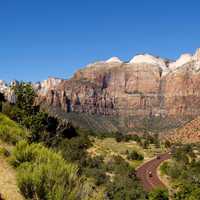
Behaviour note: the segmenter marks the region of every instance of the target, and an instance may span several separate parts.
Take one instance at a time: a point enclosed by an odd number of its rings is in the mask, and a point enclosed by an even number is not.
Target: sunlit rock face
[[[184,54],[182,55],[181,55],[179,59],[178,59],[174,62],[172,62],[169,64],[169,68],[172,72],[173,71],[177,68],[182,66],[187,63],[191,62],[193,58],[192,55],[188,54]]]
[[[12,88],[12,86],[14,86],[19,83],[15,80],[13,82],[12,80],[10,84],[6,84],[5,81],[0,80],[0,92],[4,94],[6,100],[11,103],[16,103],[16,96]]]
[[[63,103],[62,104],[60,103],[61,99],[62,99],[58,93],[57,89],[59,85],[63,80],[58,78],[50,77],[48,79],[43,81],[44,82],[39,83],[35,83],[33,87],[37,93],[38,97],[36,101],[37,104],[41,104],[39,103],[44,102],[48,105],[57,106],[61,107]]]
[[[50,77],[46,80],[40,83],[32,84],[38,96],[36,102],[38,104],[44,104],[50,107],[56,108],[60,108],[65,112],[72,112],[93,114],[111,116],[129,117],[134,116],[166,116],[170,117],[189,116],[195,116],[200,114],[200,52],[199,48],[194,55],[186,54],[181,55],[176,61],[172,61],[148,54],[140,54],[135,56],[126,63],[117,57],[113,57],[105,61],[101,61],[90,64],[76,72],[72,78],[66,80]],[[0,81],[0,90],[6,94],[7,99],[12,102],[16,100],[12,90],[2,81]],[[134,126],[130,122],[129,126]],[[11,84],[17,84],[16,81]]]
[[[102,61],[91,64],[82,69],[77,71],[71,79],[65,80],[50,78],[40,84],[38,91],[39,97],[37,102],[61,108],[66,112],[83,112],[91,114],[126,116],[138,115],[139,116],[147,116],[151,115],[160,116],[197,115],[200,113],[199,109],[200,105],[199,93],[200,89],[200,76],[199,72],[200,66],[200,51],[198,50],[194,55],[184,54],[174,62],[147,54],[138,55],[134,57],[128,62],[122,62],[118,57],[113,57],[105,61]]]
[[[134,57],[130,60],[130,63],[135,64],[144,64],[155,65],[159,67],[161,72],[163,73],[161,74],[165,74],[169,72],[169,69],[166,63],[166,60],[165,60],[161,58],[157,57],[147,54],[141,54],[143,55],[138,55]]]
[[[3,93],[6,91],[7,87],[5,81],[1,80],[0,81],[0,92]]]

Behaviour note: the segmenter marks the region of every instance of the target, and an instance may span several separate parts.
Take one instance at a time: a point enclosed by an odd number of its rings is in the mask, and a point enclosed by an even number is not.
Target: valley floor
[[[92,141],[93,139],[93,146],[87,151],[93,156],[95,156],[100,155],[104,157],[110,157],[113,155],[118,155],[125,159],[132,167],[136,168],[140,166],[144,163],[147,162],[153,158],[158,154],[159,154],[163,153],[165,149],[161,148],[156,148],[153,145],[148,148],[149,149],[144,149],[140,146],[134,141],[124,142],[115,142],[117,141],[113,138],[107,138],[101,139],[95,138],[91,138]],[[144,160],[136,161],[138,160],[131,161],[126,158],[127,157],[126,154],[127,151],[131,151],[134,150],[138,152],[144,156]]]

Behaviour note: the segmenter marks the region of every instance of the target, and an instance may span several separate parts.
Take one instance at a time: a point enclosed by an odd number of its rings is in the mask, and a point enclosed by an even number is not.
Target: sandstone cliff
[[[77,71],[71,79],[67,80],[61,80],[50,78],[40,84],[38,103],[46,102],[49,105],[60,107],[67,112],[81,112],[93,114],[127,116],[136,115],[147,116],[152,115],[156,116],[183,115],[198,115],[200,112],[198,108],[200,104],[199,92],[200,83],[199,85],[200,77],[199,71],[200,67],[200,51],[199,50],[193,55],[185,54],[180,57],[177,61],[173,62],[146,54],[136,56],[129,62],[123,62],[118,58],[114,57],[106,61],[97,62],[89,65],[81,70]]]
[[[135,117],[139,118],[150,117],[160,117],[163,119],[175,119],[190,118],[200,115],[200,100],[199,96],[200,92],[200,50],[198,49],[194,55],[186,54],[181,55],[180,58],[175,61],[164,59],[147,54],[136,55],[128,62],[124,62],[116,57],[111,58],[106,61],[102,61],[91,64],[82,69],[77,71],[71,79],[67,80],[63,80],[51,77],[47,80],[33,85],[38,94],[37,103],[66,113],[80,113],[105,117],[118,118],[117,123],[122,127],[136,128]]]

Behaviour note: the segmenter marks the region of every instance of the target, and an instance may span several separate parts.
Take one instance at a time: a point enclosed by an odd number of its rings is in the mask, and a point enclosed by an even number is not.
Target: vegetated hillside
[[[153,132],[157,133],[165,131],[168,131],[181,126],[191,119],[189,118],[181,118],[177,119],[173,118],[168,118],[157,116],[158,117],[153,116],[149,117],[133,116],[124,117],[120,116],[112,116],[108,115],[108,116],[93,114],[92,115],[87,113],[65,112],[60,109],[61,108],[55,107],[48,107],[43,104],[41,107],[53,116],[55,116],[61,119],[65,119],[67,121],[71,122],[75,127],[83,129],[86,129],[92,132],[105,133],[121,132],[126,133],[138,133]]]
[[[196,118],[182,126],[183,127],[177,128],[175,129],[168,134],[167,133],[167,137],[170,141],[175,142],[192,143],[200,142],[200,117],[198,117]]]
[[[21,192],[26,199],[51,200],[63,200],[67,199],[74,200],[100,200],[104,199],[115,200],[127,199],[136,200],[140,199],[144,200],[148,194],[144,192],[140,183],[135,174],[134,168],[123,157],[114,155],[107,161],[102,155],[91,157],[86,150],[93,145],[89,136],[90,132],[84,132],[80,129],[76,129],[70,124],[51,116],[44,112],[34,105],[35,92],[29,83],[20,83],[14,88],[17,96],[17,100],[15,105],[5,102],[2,109],[10,118],[15,120],[24,127],[29,130],[29,135],[13,141],[13,134],[10,134],[9,130],[0,135],[6,142],[15,144],[12,152],[10,158],[12,164],[17,173],[17,183]],[[143,156],[135,151],[127,152],[127,159],[136,160],[143,160]],[[121,134],[117,140],[120,141],[125,137]],[[21,132],[16,132],[21,136]]]
[[[199,174],[200,166],[200,145],[198,144],[179,144],[172,149],[172,159],[169,161],[167,161],[161,165],[160,170],[163,175],[167,175],[169,187],[170,187],[171,199],[176,200],[200,200],[200,189],[199,185],[200,179],[200,172]]]
[[[200,103],[199,93],[200,89],[200,49],[193,55],[183,55],[178,59],[175,62],[146,54],[142,55],[137,55],[129,62],[125,62],[121,61],[117,58],[112,58],[106,61],[97,62],[90,64],[84,68],[76,72],[72,78],[65,80],[51,77],[47,80],[45,80],[40,83],[32,84],[37,94],[36,104],[40,105],[45,104],[49,107],[58,108],[65,112],[69,113],[68,117],[74,119],[75,115],[70,113],[78,113],[82,116],[81,120],[77,117],[77,121],[82,125],[89,126],[89,128],[104,131],[109,129],[114,130],[119,128],[123,129],[132,129],[138,126],[136,118],[156,117],[161,116],[166,123],[161,123],[159,128],[166,128],[167,123],[177,124],[182,118],[187,120],[188,116],[197,117],[200,113],[199,107]],[[8,100],[13,103],[16,101],[16,96],[12,89],[1,81],[0,84],[0,89],[5,95]],[[19,83],[15,81],[14,85]],[[143,124],[139,124],[141,128]],[[82,115],[84,113],[88,115]]]
[[[15,170],[10,166],[6,157],[7,156],[9,155],[13,148],[14,147],[10,144],[6,144],[5,142],[12,143],[17,141],[18,139],[23,137],[26,133],[20,126],[6,116],[0,113],[0,195],[3,199],[8,200],[22,200],[24,199],[20,193],[17,185],[16,174]]]
[[[20,126],[20,125],[15,122],[11,120],[5,115],[1,113],[0,114],[0,139],[5,142],[12,144],[14,144],[23,139],[28,135],[28,131],[27,131]]]
[[[86,113],[81,113],[69,112],[71,113],[63,112],[61,109],[57,108],[48,108],[48,113],[59,118],[64,119],[67,121],[70,121],[74,126],[82,129],[86,129],[90,131],[93,131],[101,133],[111,132],[115,132],[119,130],[120,129],[120,125],[117,117],[105,116],[95,115],[90,115]]]

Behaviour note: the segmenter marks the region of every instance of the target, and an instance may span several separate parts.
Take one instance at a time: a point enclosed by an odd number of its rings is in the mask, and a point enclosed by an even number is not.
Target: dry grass
[[[20,193],[19,190],[17,186],[16,179],[16,175],[14,171],[10,165],[4,159],[0,157],[0,192],[3,198],[3,199],[8,200],[22,200],[24,199]]]

